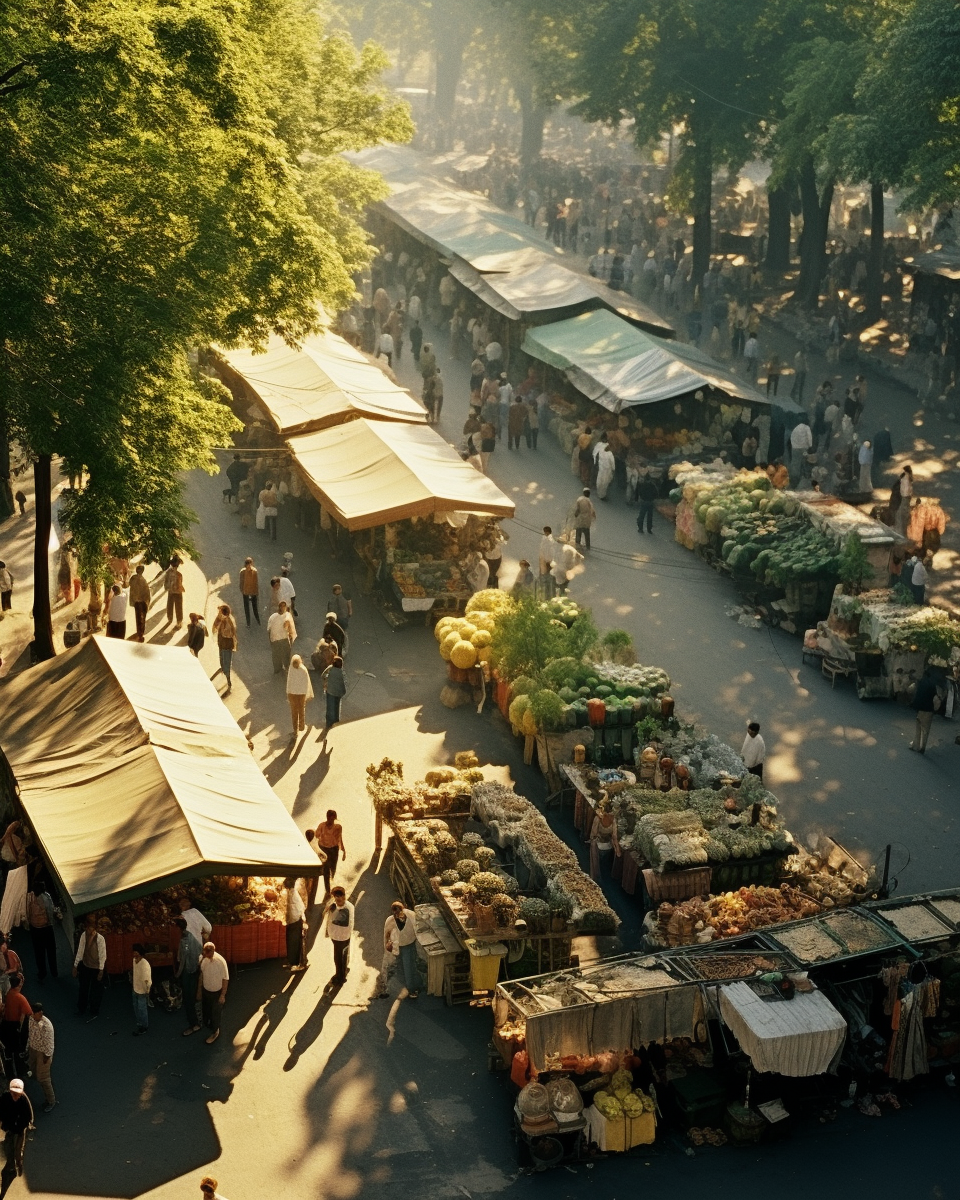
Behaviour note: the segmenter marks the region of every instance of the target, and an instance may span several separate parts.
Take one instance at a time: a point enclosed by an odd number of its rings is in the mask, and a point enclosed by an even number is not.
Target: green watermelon
[[[598,684],[594,689],[595,697],[606,699],[612,695],[612,689],[608,686],[604,684]]]
[[[559,697],[567,704],[571,704],[577,699],[577,692],[571,688],[563,687],[558,692]]]

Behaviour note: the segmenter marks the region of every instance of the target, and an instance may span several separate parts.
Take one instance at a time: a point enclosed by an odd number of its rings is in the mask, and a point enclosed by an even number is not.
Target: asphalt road
[[[94,1025],[71,1015],[74,993],[62,948],[61,979],[38,988],[26,952],[28,997],[43,994],[58,1030],[54,1077],[61,1103],[51,1116],[39,1114],[24,1181],[13,1186],[40,1196],[195,1198],[200,1175],[211,1172],[228,1200],[258,1200],[269,1195],[370,1200],[387,1189],[425,1197],[626,1195],[642,1185],[692,1197],[708,1190],[721,1200],[741,1194],[747,1169],[757,1185],[794,1197],[816,1189],[828,1197],[879,1184],[877,1165],[896,1162],[898,1192],[912,1198],[956,1195],[953,1147],[956,1093],[922,1093],[904,1110],[875,1121],[845,1109],[835,1124],[800,1126],[792,1141],[756,1150],[705,1150],[690,1159],[669,1137],[644,1154],[531,1177],[518,1175],[509,1137],[512,1091],[485,1067],[491,1014],[422,996],[415,1002],[372,1001],[382,922],[393,892],[373,843],[373,822],[364,789],[364,767],[386,755],[403,760],[408,779],[468,747],[534,799],[545,793],[499,718],[439,704],[443,670],[431,632],[416,624],[394,633],[357,589],[350,567],[280,517],[280,540],[270,544],[221,504],[219,479],[191,478],[191,501],[200,513],[200,563],[188,565],[186,607],[213,613],[220,597],[238,605],[237,574],[248,552],[267,576],[293,551],[301,650],[313,648],[332,583],[341,581],[356,599],[343,724],[321,741],[315,727],[291,745],[282,682],[272,675],[265,629],[242,630],[228,706],[250,737],[267,776],[302,828],[336,807],[346,828],[345,880],[357,905],[358,928],[349,983],[335,996],[323,993],[333,965],[322,939],[311,950],[309,971],[293,980],[275,963],[239,970],[231,987],[219,1044],[180,1038],[180,1017],[152,1012],[149,1036],[132,1040],[129,985],[115,980]],[[762,720],[770,751],[768,777],[792,829],[802,837],[825,829],[870,857],[895,839],[903,891],[957,882],[955,727],[937,720],[930,753],[919,761],[907,751],[910,715],[887,703],[860,704],[847,684],[835,689],[799,661],[799,643],[783,634],[742,629],[723,612],[735,599],[727,584],[672,541],[672,528],[658,517],[653,538],[638,537],[633,511],[617,500],[603,506],[587,571],[572,587],[575,597],[592,605],[600,624],[629,629],[644,660],[669,669],[678,705],[736,744],[748,716]],[[490,473],[518,502],[502,577],[508,582],[518,557],[533,558],[542,523],[558,523],[578,491],[564,456],[545,433],[538,453],[496,451]],[[444,363],[447,399],[441,432],[455,439],[466,413],[465,367]],[[632,900],[620,895],[624,942],[632,944],[638,915]],[[148,633],[156,640],[183,639],[154,611]],[[213,676],[217,649],[209,642],[201,658]],[[410,359],[403,360],[400,379],[412,383]]]

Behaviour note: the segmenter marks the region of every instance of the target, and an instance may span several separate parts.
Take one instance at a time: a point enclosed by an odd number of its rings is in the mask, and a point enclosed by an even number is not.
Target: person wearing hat
[[[321,635],[324,640],[336,642],[338,654],[342,657],[345,651],[346,631],[338,621],[336,612],[331,610],[326,613],[324,626]]]
[[[204,945],[199,965],[200,971],[197,993],[197,998],[201,1003],[202,1021],[211,1031],[206,1040],[207,1045],[213,1044],[219,1038],[222,1008],[225,1003],[229,982],[229,968],[223,956],[216,952],[215,944],[208,940]]]
[[[345,983],[348,970],[350,941],[354,927],[355,912],[354,905],[346,900],[346,891],[341,885],[335,885],[331,892],[332,899],[326,910],[325,936],[331,940],[333,945],[335,973],[329,984],[338,986]]]
[[[27,1132],[34,1127],[34,1112],[30,1101],[25,1093],[23,1079],[16,1077],[10,1080],[8,1092],[0,1096],[0,1129],[4,1133],[3,1142],[5,1163],[0,1175],[3,1192],[7,1190],[15,1177],[22,1174]]]
[[[511,588],[511,594],[518,597],[535,594],[536,580],[532,572],[529,560],[521,559],[518,565],[519,567],[517,575]]]
[[[214,1178],[206,1175],[200,1182],[200,1189],[203,1200],[226,1200],[226,1198],[220,1195],[217,1190],[218,1186],[218,1181]]]

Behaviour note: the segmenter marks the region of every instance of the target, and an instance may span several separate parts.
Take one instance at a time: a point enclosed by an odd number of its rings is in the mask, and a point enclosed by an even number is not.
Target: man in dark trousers
[[[910,749],[921,754],[925,752],[933,716],[938,703],[936,684],[928,668],[917,683],[912,705],[916,715],[916,727],[914,741],[909,744]]]
[[[639,511],[637,521],[638,532],[644,533],[644,525],[646,521],[646,532],[653,534],[653,516],[654,506],[659,494],[657,486],[648,473],[641,477],[637,487],[637,495],[639,502]]]
[[[34,1115],[31,1103],[25,1093],[23,1079],[11,1078],[8,1092],[0,1096],[0,1129],[4,1133],[3,1145],[5,1161],[0,1177],[3,1192],[7,1191],[14,1178],[22,1174],[26,1137],[34,1122]]]
[[[228,503],[233,499],[238,497],[241,483],[249,476],[249,464],[240,458],[240,454],[235,454],[233,460],[227,468],[226,473],[231,485],[230,489],[223,494]]]

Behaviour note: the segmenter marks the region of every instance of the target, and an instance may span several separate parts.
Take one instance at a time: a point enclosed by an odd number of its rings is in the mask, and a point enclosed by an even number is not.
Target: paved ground
[[[213,1048],[179,1036],[179,1019],[154,1012],[149,1037],[133,1040],[128,985],[114,982],[98,1022],[88,1025],[72,1015],[73,984],[68,977],[26,991],[47,998],[59,1035],[54,1074],[62,1105],[39,1122],[28,1160],[26,1186],[40,1196],[194,1197],[198,1176],[211,1171],[229,1200],[258,1200],[267,1195],[367,1200],[387,1188],[432,1198],[497,1194],[621,1195],[637,1183],[692,1195],[739,1196],[747,1167],[791,1198],[815,1186],[830,1196],[876,1182],[875,1167],[892,1136],[905,1148],[899,1190],[909,1197],[947,1197],[956,1191],[952,1147],[956,1093],[919,1095],[916,1106],[877,1122],[845,1111],[835,1125],[803,1127],[792,1142],[755,1151],[707,1151],[687,1159],[669,1139],[645,1155],[531,1178],[517,1176],[508,1135],[511,1100],[501,1078],[485,1071],[490,1014],[427,998],[400,1005],[392,1043],[385,1025],[392,1002],[369,1000],[380,955],[380,929],[392,891],[372,844],[372,822],[363,786],[365,765],[386,755],[403,759],[410,779],[469,746],[532,797],[544,792],[499,719],[440,706],[441,665],[431,633],[416,625],[395,633],[357,592],[351,571],[280,517],[280,540],[270,544],[221,504],[219,480],[191,479],[191,500],[202,515],[199,563],[188,566],[186,607],[213,613],[220,596],[237,604],[236,578],[244,555],[252,552],[265,575],[293,550],[302,650],[312,648],[332,583],[342,581],[356,601],[343,723],[323,742],[314,728],[291,746],[282,682],[272,675],[265,629],[242,630],[228,706],[252,738],[258,761],[303,828],[334,806],[344,821],[348,860],[343,875],[359,908],[356,954],[348,985],[332,1000],[322,994],[332,969],[329,949],[320,942],[305,976],[292,981],[275,963],[242,970],[232,985],[221,1041]],[[672,528],[658,518],[654,539],[639,538],[631,511],[617,499],[603,507],[588,572],[574,583],[573,595],[593,606],[599,621],[633,633],[643,661],[663,664],[675,676],[677,703],[734,743],[752,714],[763,721],[771,750],[769,777],[793,829],[803,837],[824,828],[871,857],[895,839],[904,890],[952,884],[960,877],[955,821],[957,805],[955,726],[937,721],[930,753],[919,762],[905,750],[911,723],[905,711],[885,703],[861,704],[846,685],[835,690],[799,661],[798,641],[776,632],[743,630],[723,614],[733,596],[727,584],[672,541]],[[542,523],[558,523],[578,491],[564,456],[545,434],[538,454],[496,452],[491,475],[518,501],[503,575],[508,582],[519,556],[533,557]],[[456,437],[467,409],[465,373],[446,363],[447,400],[441,432]],[[628,945],[635,935],[637,912],[629,898],[615,896]],[[155,610],[148,626],[153,640],[182,639]],[[208,644],[202,661],[214,674],[217,649]],[[401,380],[412,383],[408,358],[400,366]]]

